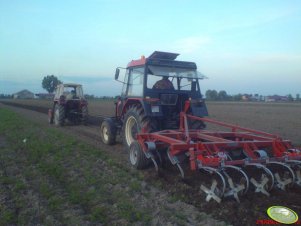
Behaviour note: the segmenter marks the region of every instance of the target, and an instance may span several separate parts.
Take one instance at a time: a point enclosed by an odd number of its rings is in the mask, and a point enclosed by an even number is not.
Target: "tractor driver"
[[[72,90],[71,93],[69,93],[66,97],[67,100],[70,100],[75,99],[76,95],[76,91],[74,90]]]
[[[170,77],[166,76],[163,76],[163,78],[155,83],[153,86],[153,89],[165,89],[174,90],[174,87],[172,83],[168,78]]]

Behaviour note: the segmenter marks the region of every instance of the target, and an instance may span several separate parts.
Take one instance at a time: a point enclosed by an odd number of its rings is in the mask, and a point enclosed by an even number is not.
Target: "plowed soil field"
[[[200,182],[197,175],[190,175],[184,182],[180,177],[177,170],[171,166],[164,170],[160,176],[157,175],[152,167],[141,172],[145,181],[152,186],[156,186],[167,192],[172,199],[179,200],[193,206],[199,211],[208,214],[214,219],[221,220],[233,225],[251,225],[260,224],[262,219],[269,219],[266,213],[267,208],[273,205],[283,205],[293,209],[300,215],[301,213],[301,189],[297,187],[293,187],[284,191],[273,189],[269,197],[256,193],[249,193],[245,196],[241,198],[241,204],[231,199],[225,199],[220,205],[213,201],[206,203],[205,196],[199,189]],[[209,102],[207,105],[211,118],[275,134],[277,134],[286,139],[290,139],[295,145],[301,145],[301,104],[286,103],[259,103]],[[120,141],[115,146],[108,146],[101,144],[99,136],[99,124],[102,116],[112,115],[114,111],[114,104],[109,101],[89,101],[89,112],[92,117],[88,126],[67,126],[58,129],[63,130],[96,147],[101,151],[105,152],[121,163],[130,168],[127,156]],[[13,101],[5,102],[6,106],[20,112],[26,117],[31,118],[37,122],[47,126],[47,109],[51,107],[51,101],[31,100],[15,100]],[[159,194],[158,199],[162,198]]]

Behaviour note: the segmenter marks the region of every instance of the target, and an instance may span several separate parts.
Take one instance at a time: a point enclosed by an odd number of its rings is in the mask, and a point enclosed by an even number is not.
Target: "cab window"
[[[130,70],[128,84],[128,96],[142,96],[143,94],[143,84],[144,72],[144,68],[142,67],[138,68],[134,68]]]

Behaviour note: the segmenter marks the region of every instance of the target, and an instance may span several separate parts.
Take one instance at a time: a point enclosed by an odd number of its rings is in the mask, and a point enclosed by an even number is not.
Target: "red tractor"
[[[135,141],[137,133],[142,132],[149,132],[167,129],[177,129],[179,126],[180,112],[184,110],[185,101],[190,100],[192,104],[188,112],[195,116],[201,117],[209,115],[202,95],[200,91],[199,79],[203,79],[205,77],[197,71],[197,67],[195,63],[175,60],[179,54],[156,51],[147,58],[143,56],[138,60],[133,60],[128,64],[126,68],[116,68],[115,79],[118,80],[121,69],[125,69],[125,73],[122,90],[121,94],[116,103],[115,117],[106,118],[101,125],[101,135],[102,141],[106,144],[111,144],[115,143],[116,135],[121,134],[124,145],[128,149],[133,141]],[[191,126],[196,129],[201,129],[205,127],[204,123],[200,121],[192,121]]]
[[[208,112],[200,91],[199,80],[205,78],[197,70],[196,64],[192,62],[176,61],[178,54],[155,51],[150,57],[131,61],[127,66],[121,95],[116,103],[116,110],[115,117],[107,118],[101,123],[101,139],[106,144],[114,144],[117,133],[122,136],[124,145],[129,152],[129,157],[131,165],[139,170],[147,167],[151,161],[157,171],[163,162],[170,160],[171,164],[176,166],[184,179],[185,174],[183,165],[188,163],[190,170],[207,175],[207,180],[198,180],[201,184],[200,188],[206,195],[206,201],[214,200],[220,203],[223,197],[233,197],[239,202],[239,197],[245,194],[250,190],[268,196],[274,187],[285,190],[293,186],[301,186],[301,149],[293,146],[291,142],[275,135],[222,122],[207,118]],[[220,127],[222,130],[205,130],[205,123]],[[116,69],[115,79],[118,80],[121,68]]]
[[[77,124],[77,123],[81,122],[85,124],[87,123],[88,115],[88,104],[84,96],[83,92],[82,85],[78,84],[73,84],[59,84],[56,89],[53,105],[52,109],[49,109],[48,118],[50,124],[54,124],[57,126],[63,126],[66,120],[73,123]]]

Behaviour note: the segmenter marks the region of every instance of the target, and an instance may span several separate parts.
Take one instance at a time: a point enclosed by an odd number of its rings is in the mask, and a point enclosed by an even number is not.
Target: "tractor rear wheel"
[[[54,122],[54,108],[50,109],[48,111],[48,120],[49,124],[53,124]]]
[[[144,153],[140,144],[136,141],[135,141],[131,143],[129,150],[129,154],[130,162],[133,167],[137,169],[143,169],[147,167],[149,163],[149,161],[146,157]]]
[[[129,150],[132,142],[136,141],[136,136],[143,128],[145,132],[152,132],[156,130],[156,128],[155,124],[150,118],[146,116],[144,111],[142,107],[140,106],[134,105],[129,108],[125,115],[122,130],[122,134],[124,146],[126,147],[126,150]]]
[[[116,141],[116,127],[113,120],[110,118],[106,118],[102,123],[100,129],[101,135],[101,139],[104,144],[111,145],[115,143]]]
[[[54,110],[54,122],[56,126],[62,126],[64,125],[65,117],[65,107],[63,105],[57,104],[56,103]]]

